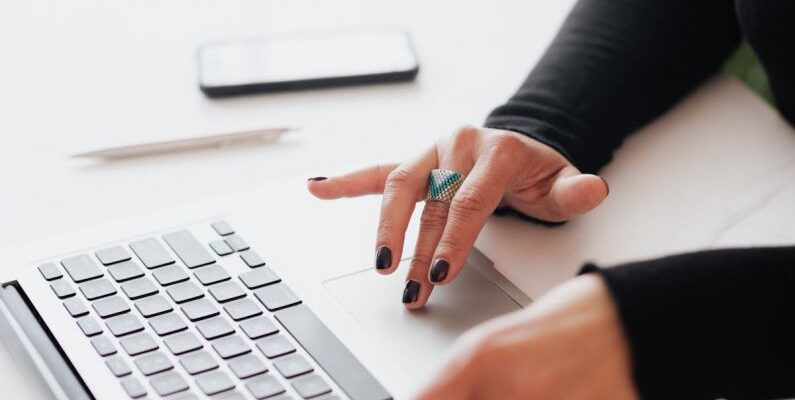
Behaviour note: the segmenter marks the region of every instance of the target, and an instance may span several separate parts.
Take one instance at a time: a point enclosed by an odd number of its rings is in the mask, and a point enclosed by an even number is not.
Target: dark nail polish
[[[312,177],[307,180],[309,181],[323,181],[329,179],[326,177],[319,176],[317,177]]]
[[[437,259],[433,264],[430,271],[429,276],[431,282],[436,283],[442,282],[447,277],[449,269],[449,264],[446,260],[442,259]]]
[[[418,297],[420,288],[420,283],[413,280],[411,280],[406,283],[406,286],[403,293],[402,302],[406,304],[412,303],[416,301]]]
[[[606,196],[609,195],[610,191],[610,187],[608,183],[604,178],[600,177],[604,183],[607,189]]]
[[[391,249],[386,246],[381,246],[377,251],[375,264],[377,269],[381,270],[382,269],[386,269],[390,267],[392,263],[392,256]]]

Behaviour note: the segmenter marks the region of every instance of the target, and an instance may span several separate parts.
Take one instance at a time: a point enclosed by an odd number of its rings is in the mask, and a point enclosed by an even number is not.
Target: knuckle
[[[461,241],[461,235],[457,232],[453,232],[449,235],[445,234],[445,237],[441,238],[437,247],[437,253],[442,257],[450,259],[451,258],[455,259],[459,257],[463,254],[464,246],[465,246]]]
[[[451,212],[455,213],[459,216],[465,216],[474,213],[484,211],[487,205],[488,205],[487,198],[482,189],[470,186],[461,188],[451,202]]]
[[[425,207],[421,216],[420,221],[421,229],[441,228],[446,222],[448,214],[448,208],[445,204],[438,202],[429,202]]]
[[[451,138],[451,141],[454,148],[459,148],[467,146],[471,146],[480,136],[480,129],[473,126],[468,125],[464,125],[455,130]]]
[[[378,178],[373,181],[373,186],[371,189],[372,192],[383,192],[386,181],[385,177],[387,177],[391,171],[392,166],[388,164],[380,164],[375,167],[375,173]]]
[[[525,146],[524,139],[515,134],[504,132],[498,132],[490,137],[487,143],[487,149],[494,155],[511,159],[522,153]]]
[[[389,174],[386,181],[386,186],[394,188],[404,188],[410,185],[413,177],[410,171],[402,167],[398,167],[391,172]]]

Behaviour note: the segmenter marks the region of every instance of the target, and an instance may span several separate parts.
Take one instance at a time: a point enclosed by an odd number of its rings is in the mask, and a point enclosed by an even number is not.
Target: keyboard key
[[[173,365],[168,357],[163,352],[154,352],[137,358],[134,362],[143,375],[147,376],[172,369]]]
[[[251,339],[256,339],[279,332],[278,328],[268,317],[259,317],[239,323],[239,325],[243,332]]]
[[[221,303],[244,297],[246,294],[237,282],[231,281],[214,285],[209,288],[210,293],[215,300]]]
[[[217,368],[218,365],[214,358],[206,351],[203,350],[180,357],[179,362],[189,374],[193,375],[213,369]]]
[[[133,356],[157,349],[159,347],[156,342],[152,339],[151,335],[145,332],[141,332],[121,339],[120,343],[122,347],[127,353],[128,355]]]
[[[65,280],[60,279],[52,282],[50,286],[53,291],[59,299],[70,297],[75,295],[75,292],[71,285]]]
[[[239,275],[239,277],[246,287],[250,289],[255,289],[267,285],[273,284],[282,281],[270,268],[263,267],[255,270],[249,271]]]
[[[109,265],[117,263],[124,261],[130,260],[131,256],[123,246],[115,246],[107,248],[101,249],[95,252],[96,257],[98,258],[103,265]]]
[[[143,270],[138,265],[138,264],[131,260],[127,260],[108,267],[108,272],[113,278],[116,282],[123,282],[131,279],[138,278],[144,275]]]
[[[175,372],[169,372],[150,379],[150,382],[155,391],[161,396],[167,396],[182,391],[186,390],[190,387],[188,385],[179,373]]]
[[[124,389],[131,398],[139,398],[145,396],[147,392],[144,386],[140,382],[136,377],[130,377],[120,381]]]
[[[255,378],[247,381],[246,387],[251,394],[257,399],[264,399],[285,392],[285,389],[277,379],[269,375]]]
[[[210,247],[220,256],[224,256],[233,253],[234,251],[224,240],[220,239],[209,243]]]
[[[294,355],[278,359],[273,364],[275,368],[279,371],[281,375],[288,379],[313,371],[313,367],[308,362],[305,357],[299,354]]]
[[[166,286],[180,282],[182,282],[189,279],[189,277],[182,267],[175,264],[176,265],[171,265],[158,269],[153,272],[154,277],[161,286]]]
[[[124,359],[120,356],[114,356],[106,359],[106,364],[114,375],[117,377],[125,376],[130,374],[131,370]]]
[[[193,282],[184,282],[167,288],[166,291],[173,301],[179,304],[185,302],[200,298],[204,296],[204,292]]]
[[[213,348],[221,358],[226,359],[234,357],[251,352],[251,349],[247,343],[237,335],[233,335],[218,339],[211,344]]]
[[[250,251],[245,251],[239,254],[241,258],[248,267],[254,268],[262,266],[266,264],[264,260],[260,257],[258,253],[252,250],[248,250]]]
[[[117,353],[116,349],[112,342],[105,336],[99,336],[92,339],[91,342],[92,345],[100,356],[105,356],[112,355]]]
[[[267,368],[263,362],[256,356],[252,354],[248,354],[241,357],[234,358],[233,360],[229,361],[228,366],[237,377],[241,379],[249,378],[249,377],[267,372]]]
[[[295,348],[291,342],[286,339],[282,334],[268,338],[262,339],[256,342],[257,346],[264,355],[268,358],[273,358],[294,352]]]
[[[231,278],[224,268],[218,265],[213,265],[205,267],[196,270],[194,274],[199,281],[201,283],[206,286],[226,280]]]
[[[238,300],[234,301],[223,306],[223,307],[226,312],[234,321],[238,321],[262,314],[262,311],[254,301],[248,298]]]
[[[106,325],[114,336],[119,337],[140,331],[144,329],[144,327],[140,321],[135,315],[129,314],[111,318],[106,321]]]
[[[119,296],[115,295],[107,298],[102,299],[92,303],[92,306],[97,314],[102,318],[107,318],[128,312],[130,309],[126,301]]]
[[[137,310],[146,318],[151,317],[169,312],[173,310],[170,302],[162,295],[155,295],[138,300],[134,303]]]
[[[167,337],[164,341],[167,348],[175,355],[180,355],[203,347],[201,343],[194,333],[190,332],[184,332]]]
[[[329,393],[332,389],[319,375],[314,374],[303,378],[295,380],[291,382],[293,387],[303,399],[308,399]]]
[[[246,397],[245,397],[237,391],[229,391],[222,393],[212,397],[213,400],[246,400]],[[273,400],[277,400],[279,399],[275,399]]]
[[[273,285],[262,287],[254,291],[254,293],[257,298],[269,311],[273,311],[277,310],[301,303],[301,301],[285,284],[280,283]]]
[[[77,324],[86,336],[93,336],[102,333],[102,329],[100,325],[90,316],[86,316],[77,320]]]
[[[79,286],[80,291],[82,292],[85,298],[89,300],[93,300],[104,297],[112,295],[116,293],[116,289],[109,280],[105,279],[98,279],[84,283]]]
[[[124,282],[120,285],[123,292],[132,300],[158,293],[158,289],[150,279],[146,277],[143,277]]]
[[[183,313],[187,316],[190,321],[196,321],[208,318],[219,314],[218,310],[213,303],[205,298],[200,299],[185,303],[181,307]]]
[[[89,310],[80,298],[75,297],[65,299],[63,303],[69,314],[73,317],[79,317],[88,314]]]
[[[234,230],[227,222],[222,220],[223,221],[218,221],[211,224],[212,228],[219,234],[217,235],[225,236],[229,235],[234,234]]]
[[[234,328],[224,318],[216,317],[197,323],[196,326],[200,333],[205,339],[210,340],[230,334],[234,332]]]
[[[380,384],[311,310],[303,304],[276,312],[275,317],[296,340],[329,375],[351,399],[392,398],[389,394]]]
[[[187,230],[182,230],[164,235],[163,238],[169,246],[178,256],[188,268],[194,268],[214,263],[215,259],[195,237],[192,233]]]
[[[171,396],[170,400],[199,400],[197,396],[195,394],[191,393],[184,393],[186,394],[181,394],[176,396],[176,397]],[[276,400],[278,399],[273,399]]]
[[[84,254],[82,255],[76,256],[61,260],[61,263],[65,270],[75,283],[78,283],[103,276],[103,274],[92,258]]]
[[[238,235],[234,235],[227,236],[225,239],[226,242],[233,250],[238,252],[247,250],[251,247]]]
[[[187,329],[187,326],[179,315],[174,313],[169,313],[167,314],[158,316],[149,320],[149,323],[152,328],[159,336],[163,336]]]
[[[226,374],[222,371],[214,371],[200,376],[196,378],[196,382],[199,387],[206,395],[210,396],[234,388],[234,384]]]
[[[151,269],[174,263],[175,261],[163,246],[154,238],[150,238],[130,243],[130,247],[133,251],[147,268]]]
[[[48,281],[61,278],[63,276],[60,269],[53,263],[45,263],[47,264],[39,265],[38,269],[43,278]]]

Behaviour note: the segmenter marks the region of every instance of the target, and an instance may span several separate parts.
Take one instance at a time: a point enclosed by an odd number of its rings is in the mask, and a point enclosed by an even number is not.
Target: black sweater
[[[516,94],[490,114],[485,125],[520,132],[556,148],[583,172],[595,172],[611,160],[612,154],[627,136],[667,110],[700,83],[714,74],[743,38],[751,44],[767,72],[779,110],[788,121],[795,122],[795,0],[580,0],[571,12],[554,41]],[[682,255],[600,270],[618,307],[631,350],[635,381],[643,399],[761,399],[795,397],[795,247],[723,250]]]

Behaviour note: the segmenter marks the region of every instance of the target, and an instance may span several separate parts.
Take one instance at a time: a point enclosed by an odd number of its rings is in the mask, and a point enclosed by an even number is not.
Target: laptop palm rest
[[[382,343],[389,343],[387,350],[393,361],[420,380],[426,380],[436,367],[454,340],[466,330],[492,318],[523,308],[530,303],[530,299],[493,269],[493,263],[475,249],[465,267],[453,283],[435,288],[425,309],[417,311],[408,311],[401,303],[401,297],[405,284],[405,277],[409,262],[405,259],[396,272],[388,276],[379,275],[372,268],[326,281],[324,285],[331,293],[355,318],[361,325],[361,329]]]

